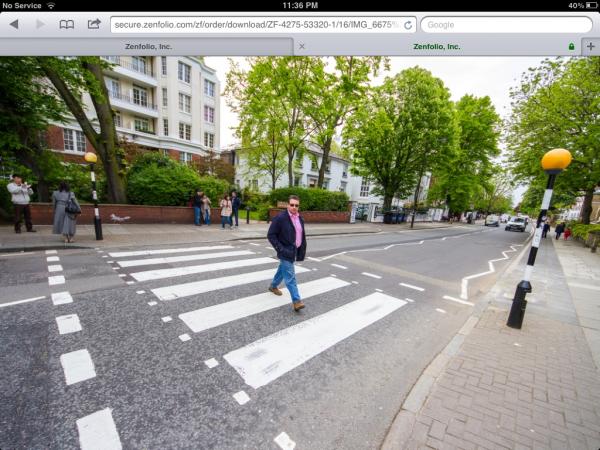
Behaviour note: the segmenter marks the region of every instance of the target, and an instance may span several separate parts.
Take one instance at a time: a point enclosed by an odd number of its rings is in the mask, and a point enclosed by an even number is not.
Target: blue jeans
[[[290,294],[293,303],[299,302],[301,300],[297,285],[295,276],[294,263],[286,260],[280,259],[280,263],[276,273],[271,283],[271,287],[275,288],[278,287],[283,280]]]
[[[238,220],[239,210],[234,208],[233,211],[233,216],[235,219],[235,225],[237,228],[238,224]]]
[[[225,228],[225,224],[229,224],[230,228],[232,226],[231,223],[231,217],[229,216],[221,216],[221,222],[222,228]]]
[[[201,208],[196,206],[194,208],[194,224],[196,225],[200,225],[201,217],[200,219],[201,213]]]
[[[206,225],[210,225],[210,211],[207,209],[205,212],[205,216],[204,220]]]

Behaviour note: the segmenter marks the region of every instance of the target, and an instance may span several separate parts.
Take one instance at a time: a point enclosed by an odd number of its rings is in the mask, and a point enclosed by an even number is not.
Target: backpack
[[[71,193],[69,193],[69,197],[66,204],[65,208],[65,212],[68,214],[80,214],[81,210],[77,203],[75,202],[73,196],[72,198]]]

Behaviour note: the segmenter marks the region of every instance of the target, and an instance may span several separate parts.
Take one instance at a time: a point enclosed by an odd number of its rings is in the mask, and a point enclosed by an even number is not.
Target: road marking
[[[135,283],[134,281],[126,281],[127,286],[128,285],[131,285]]]
[[[362,276],[363,275],[377,279],[381,279],[382,277],[378,275],[373,274],[366,272],[362,272]]]
[[[230,261],[208,264],[181,267],[165,269],[160,269],[131,273],[130,275],[138,281],[145,281],[195,274],[245,267],[250,267],[260,265],[278,263],[278,260],[271,257],[260,257],[250,259]]]
[[[413,303],[416,301],[414,300],[409,298],[405,298],[405,300],[411,303]]]
[[[213,368],[219,365],[218,361],[214,358],[212,358],[203,362],[210,368]]]
[[[379,292],[383,292],[383,290],[376,288],[375,291]]]
[[[66,283],[65,282],[65,277],[61,275],[62,276],[54,276],[48,277],[48,282],[50,286],[62,284]]]
[[[442,241],[444,241],[448,238],[446,237],[441,238]]]
[[[412,285],[404,283],[400,283],[400,285],[414,290],[421,291],[421,292],[425,290],[424,288],[419,287]]]
[[[351,283],[354,284],[358,284],[356,285],[360,284],[358,282],[353,280]]]
[[[254,243],[249,243],[249,245],[256,246],[260,246],[260,244]]]
[[[157,302],[153,301],[151,301],[147,303],[149,306],[153,306],[157,305]]]
[[[49,265],[48,268],[48,272],[56,272],[63,271],[62,265]]]
[[[126,275],[128,274],[119,274],[118,276],[123,278],[124,277],[128,276]]]
[[[45,253],[47,255],[53,254],[57,254],[57,250],[46,250]]]
[[[296,444],[295,442],[291,440],[289,436],[284,432],[283,432],[278,435],[278,436],[274,438],[274,442],[283,450],[292,450],[295,448]]]
[[[185,342],[191,340],[191,337],[187,333],[179,336],[179,339],[183,342]]]
[[[103,255],[102,258],[108,258],[108,255]]]
[[[162,317],[161,320],[165,323],[171,322],[172,321],[172,317],[170,316],[164,316],[166,317]]]
[[[72,303],[73,301],[71,294],[67,291],[62,291],[64,292],[60,292],[51,294],[52,301],[55,306],[63,304]]]
[[[122,267],[126,267],[148,265],[166,264],[178,262],[182,262],[199,260],[212,259],[224,257],[242,256],[255,254],[254,252],[246,250],[238,250],[240,251],[235,251],[211,253],[170,257],[144,259],[120,261],[116,262]]]
[[[69,315],[60,316],[56,317],[57,327],[58,325],[59,334],[67,334],[80,331],[82,330],[82,328],[77,314],[73,314]]]
[[[276,296],[269,292],[255,295],[180,314],[179,318],[195,333],[203,331],[243,318],[258,314],[262,312],[286,305],[291,303],[287,295]],[[350,283],[339,279],[327,277],[300,284],[298,288],[304,299],[323,294],[349,285]],[[283,287],[282,292],[288,291]]]
[[[76,421],[79,434],[80,445],[82,450],[122,450],[122,445],[111,413],[111,409],[107,408],[79,419]]]
[[[474,303],[463,300],[457,299],[453,297],[445,295],[446,296],[443,296],[444,299],[456,302],[462,304],[472,306],[474,306]]]
[[[333,263],[330,265],[341,269],[347,269],[347,267],[345,266]]]
[[[36,297],[22,300],[6,303],[0,304],[0,308],[14,305],[24,303],[26,303],[46,298],[45,296],[39,296],[41,297]]]
[[[106,262],[109,264],[115,263],[113,262],[115,261],[111,260]]]
[[[121,252],[112,252],[108,254],[111,256],[117,258],[135,256],[145,256],[159,254],[179,253],[199,251],[207,250],[211,250],[230,249],[235,247],[228,245],[221,245],[219,246],[195,247],[177,248],[169,249],[151,250],[143,251]]]
[[[250,397],[243,391],[240,391],[235,394],[233,394],[234,399],[241,405],[243,405],[250,401]]]
[[[93,378],[97,375],[96,374],[92,360],[87,349],[83,349],[60,355],[60,361],[63,368],[67,385],[69,385]]]
[[[322,261],[321,260],[317,258],[310,257],[306,258],[312,261],[318,262]]]
[[[226,354],[224,358],[238,373],[248,385],[256,389],[269,383],[343,340],[381,319],[406,304],[405,301],[380,293],[374,293],[367,296],[295,325],[260,339],[250,344]]]
[[[136,291],[136,294],[143,294],[147,291],[143,290],[140,290]]]
[[[442,314],[446,314],[446,311],[442,309],[438,308],[436,308],[436,311],[442,313]]]
[[[47,262],[57,262],[61,259],[57,256],[46,257]]]
[[[317,271],[318,269],[317,268],[313,268],[312,271]]]
[[[272,279],[275,274],[277,269],[273,269],[266,270],[235,275],[199,281],[152,289],[152,293],[160,300],[167,301],[212,291],[219,290],[265,280]],[[297,267],[295,271],[297,274],[310,271],[302,267]]]
[[[335,278],[338,276],[335,274],[330,274],[330,276]]]

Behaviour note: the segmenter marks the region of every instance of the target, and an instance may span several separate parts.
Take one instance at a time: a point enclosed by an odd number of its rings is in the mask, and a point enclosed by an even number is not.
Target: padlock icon
[[[575,50],[575,46],[574,43],[569,43],[569,50]]]

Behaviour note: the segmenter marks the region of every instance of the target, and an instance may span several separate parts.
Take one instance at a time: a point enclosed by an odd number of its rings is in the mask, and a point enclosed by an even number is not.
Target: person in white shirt
[[[21,215],[24,215],[27,232],[36,232],[33,228],[31,218],[30,201],[30,197],[33,193],[33,191],[27,183],[22,181],[22,178],[18,175],[13,175],[13,181],[7,185],[7,189],[11,193],[12,197],[11,199],[14,206],[15,215],[14,216],[14,227],[16,233],[21,233]]]

